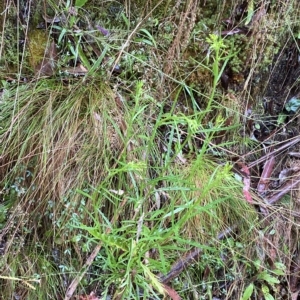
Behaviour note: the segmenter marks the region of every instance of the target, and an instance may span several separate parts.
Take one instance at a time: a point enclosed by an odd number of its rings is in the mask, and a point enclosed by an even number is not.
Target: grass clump
[[[43,227],[44,236],[53,238],[52,243],[65,244],[73,237],[69,229],[64,227],[74,211],[78,211],[83,204],[80,196],[73,192],[78,188],[88,187],[90,183],[96,185],[103,179],[114,160],[122,149],[123,141],[119,123],[123,114],[115,104],[112,91],[106,84],[93,80],[86,82],[79,82],[71,88],[54,80],[40,81],[36,83],[15,87],[8,88],[4,93],[1,113],[2,130],[1,135],[1,173],[3,177],[4,198],[6,205],[14,208],[12,217],[7,211],[7,218],[3,225],[2,237],[6,239],[13,239],[16,234],[26,241],[28,233],[37,242],[43,245],[44,241],[39,241],[38,234]],[[5,253],[11,254],[12,249],[6,244]],[[24,242],[17,251],[22,256]],[[13,226],[17,227],[15,232]]]
[[[90,217],[93,221],[93,226],[87,226],[81,222],[75,222],[75,228],[80,229],[87,240],[99,243],[103,246],[91,272],[95,281],[100,281],[100,285],[106,287],[102,295],[108,295],[113,286],[115,290],[114,295],[126,299],[135,299],[140,296],[149,297],[156,297],[160,294],[167,294],[167,290],[157,278],[158,274],[166,274],[170,271],[171,265],[195,248],[204,249],[207,257],[214,257],[223,246],[214,244],[217,234],[230,226],[234,226],[238,223],[241,231],[248,230],[251,225],[256,222],[256,213],[240,196],[241,187],[232,176],[227,165],[223,167],[212,163],[203,156],[190,166],[186,166],[184,172],[179,173],[179,168],[170,165],[164,170],[165,176],[151,179],[142,175],[145,165],[131,163],[118,170],[112,170],[114,175],[119,179],[119,191],[109,191],[103,181],[93,194],[88,196],[93,203],[94,210],[89,212]],[[126,175],[131,177],[131,188],[128,190],[128,179],[121,185]],[[219,265],[225,267],[220,258],[217,258]],[[242,218],[247,210],[248,219]],[[106,209],[109,205],[111,209],[106,214]],[[228,184],[225,190],[221,184]],[[202,263],[204,269],[207,260]],[[180,291],[183,286],[178,285]],[[201,181],[196,179],[200,176]]]
[[[90,270],[90,291],[97,288],[92,282],[98,281],[102,283],[101,295],[113,295],[134,300],[139,294],[156,296],[167,293],[164,286],[158,279],[158,273],[166,274],[178,257],[196,247],[218,251],[209,243],[221,231],[235,224],[241,217],[243,211],[248,210],[253,216],[239,226],[247,228],[255,219],[255,214],[240,197],[241,186],[232,176],[229,165],[220,165],[202,152],[187,161],[178,159],[186,142],[178,141],[175,149],[173,138],[166,142],[161,139],[160,127],[167,126],[172,132],[179,131],[178,124],[182,124],[182,117],[166,118],[161,107],[144,91],[142,82],[137,83],[134,93],[122,107],[117,105],[114,92],[100,80],[82,79],[71,87],[48,80],[21,86],[8,88],[3,97],[1,148],[3,165],[1,171],[5,176],[6,201],[12,209],[7,212],[7,218],[3,225],[6,239],[10,239],[17,234],[23,238],[22,247],[16,240],[6,247],[5,252],[7,259],[3,267],[8,265],[15,244],[19,246],[15,258],[20,261],[34,250],[28,246],[34,241],[39,247],[36,254],[43,263],[35,263],[35,270],[23,264],[29,277],[39,273],[40,279],[58,282],[60,277],[69,283],[71,278],[68,272],[78,272],[84,264],[85,257],[98,243],[103,247]],[[145,120],[144,116],[156,112],[158,118]],[[195,124],[192,116],[185,119],[186,124]],[[195,128],[189,132],[189,139],[194,138]],[[45,274],[45,266],[49,264],[51,272]],[[16,273],[23,277],[23,272],[16,267]],[[164,148],[163,153],[157,148],[160,143]],[[17,222],[17,230],[13,232],[12,225]],[[49,260],[43,257],[48,250]],[[45,242],[40,236],[47,237]]]

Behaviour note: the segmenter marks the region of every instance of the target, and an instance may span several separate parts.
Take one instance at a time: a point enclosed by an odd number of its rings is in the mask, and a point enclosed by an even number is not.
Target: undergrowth
[[[17,7],[11,2],[2,18],[1,60],[8,58],[5,68],[1,66],[0,123],[0,247],[0,281],[1,299],[69,299],[73,296],[94,299],[161,299],[167,295],[175,299],[214,299],[252,299],[281,297],[277,287],[288,280],[287,269],[293,264],[291,256],[297,245],[290,237],[293,232],[298,233],[297,223],[288,214],[292,207],[286,208],[288,227],[287,236],[283,236],[284,228],[275,209],[270,208],[273,219],[262,218],[258,207],[268,207],[252,192],[252,202],[245,197],[245,183],[235,170],[234,160],[247,159],[245,151],[255,152],[260,142],[247,137],[244,119],[248,118],[246,111],[259,87],[267,85],[258,81],[258,70],[264,70],[275,54],[265,57],[260,54],[271,45],[272,22],[280,27],[279,36],[289,31],[289,38],[297,39],[298,25],[290,18],[284,25],[278,15],[286,15],[294,8],[300,10],[295,1],[287,1],[285,9],[273,3],[254,1],[224,4],[214,1],[206,5],[201,1],[155,1],[142,8],[136,4],[101,4],[101,9],[96,9],[96,2],[79,1],[71,2],[43,1],[47,21],[43,43],[29,40],[41,35],[20,30],[33,19],[35,23],[42,17]],[[255,45],[251,59],[241,57],[241,52],[249,53],[249,44],[240,50],[247,35],[221,34],[217,29],[229,14],[241,26],[250,24],[253,32],[265,27],[266,37],[251,36],[251,45]],[[4,31],[14,14],[21,16],[17,29],[19,38],[24,37],[24,49],[20,43],[13,52],[4,42],[4,37],[16,33]],[[230,89],[224,87],[224,73],[237,77],[246,64],[244,89],[239,88],[239,79],[232,80]],[[271,18],[269,24],[264,17],[268,12]],[[70,294],[72,283],[76,289]],[[40,49],[44,54],[40,62]],[[217,8],[218,16],[212,13]]]

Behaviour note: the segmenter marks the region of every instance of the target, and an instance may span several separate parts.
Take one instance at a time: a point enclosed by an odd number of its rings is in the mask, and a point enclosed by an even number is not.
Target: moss
[[[29,55],[29,65],[34,69],[37,65],[43,59],[47,45],[48,41],[48,34],[45,30],[34,29],[29,32],[29,41],[28,45]]]

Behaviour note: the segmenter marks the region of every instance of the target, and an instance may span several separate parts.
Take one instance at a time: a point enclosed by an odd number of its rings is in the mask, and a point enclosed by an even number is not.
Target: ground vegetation
[[[8,0],[0,4],[0,269],[0,299],[79,299],[83,300],[112,299],[298,299],[300,270],[299,232],[300,208],[299,117],[300,95],[300,3],[296,0],[277,1],[257,0],[222,1],[190,0],[117,1],[69,0],[14,1]]]

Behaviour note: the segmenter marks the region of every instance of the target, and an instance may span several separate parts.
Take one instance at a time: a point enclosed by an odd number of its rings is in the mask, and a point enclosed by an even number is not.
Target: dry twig
[[[191,264],[195,262],[195,260],[199,259],[203,252],[201,248],[194,248],[176,261],[171,268],[171,269],[167,275],[161,275],[160,274],[159,279],[161,283],[166,284],[176,277],[185,269]],[[236,224],[220,233],[217,237],[218,240],[221,240],[225,238],[228,234],[233,232],[237,227],[237,224]]]

